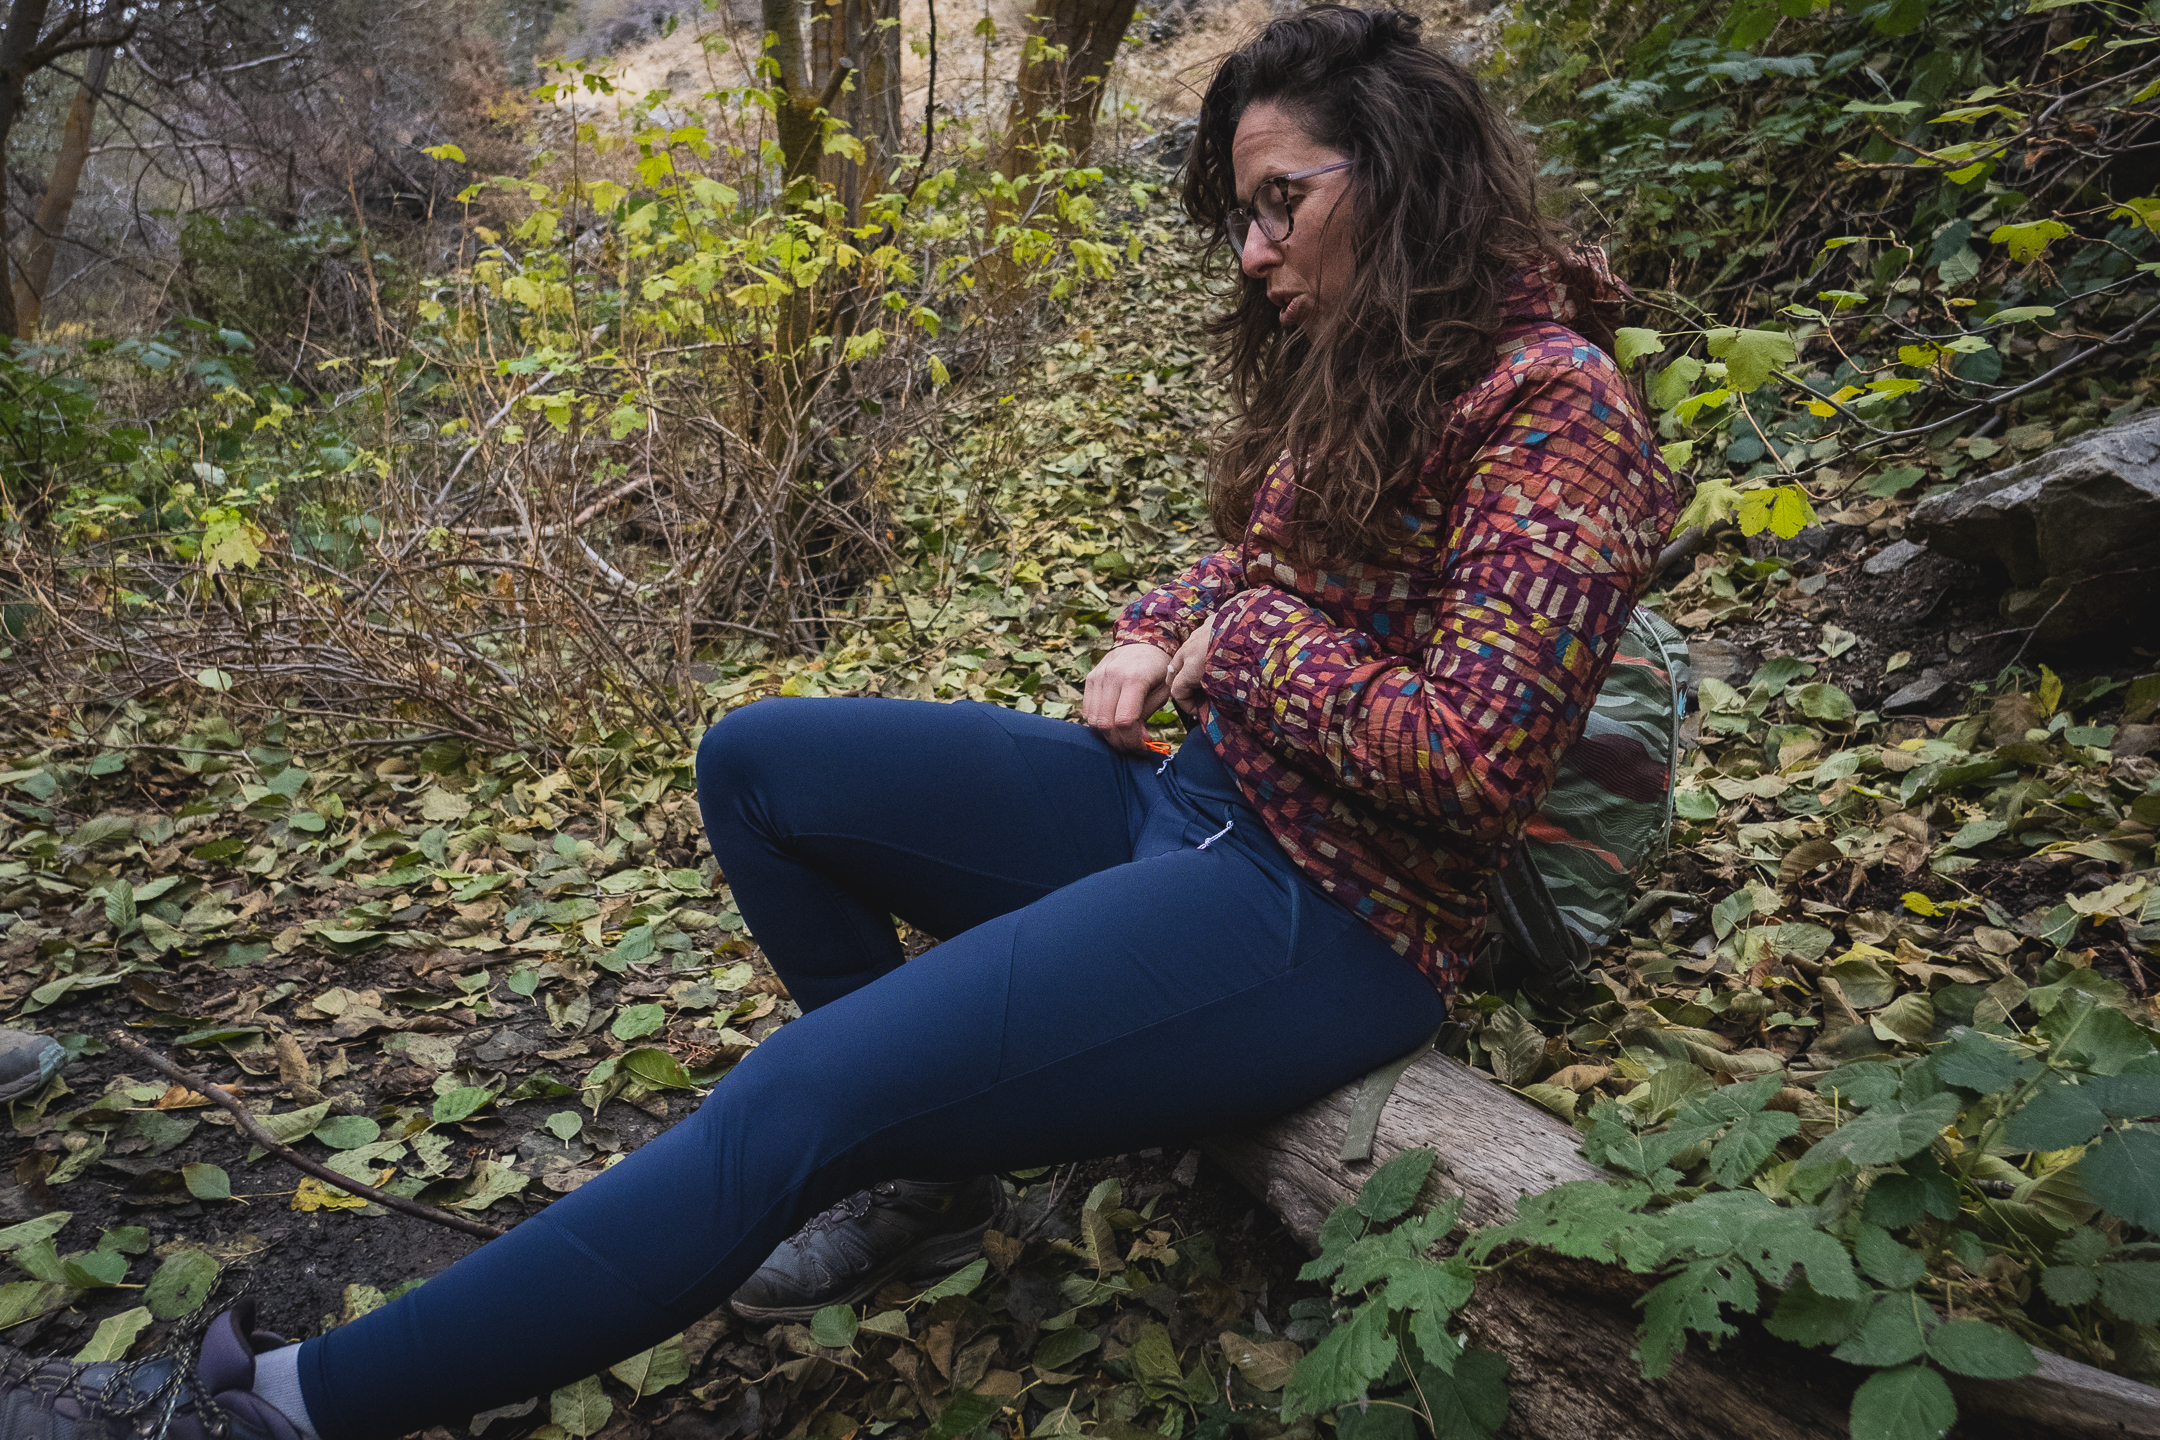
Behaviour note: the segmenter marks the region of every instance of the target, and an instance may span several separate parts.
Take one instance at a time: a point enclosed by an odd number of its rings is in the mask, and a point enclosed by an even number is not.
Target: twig
[[[210,1082],[191,1073],[117,1028],[109,1034],[109,1040],[176,1083],[194,1090],[227,1111],[238,1126],[257,1146],[314,1178],[397,1211],[485,1240],[502,1237],[504,1230],[393,1194],[339,1173],[303,1155],[276,1139],[238,1100]]]

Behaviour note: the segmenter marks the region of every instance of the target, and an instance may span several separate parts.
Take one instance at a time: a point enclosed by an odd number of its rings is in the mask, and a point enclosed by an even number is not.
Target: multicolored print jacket
[[[1215,625],[1201,722],[1218,753],[1288,854],[1323,890],[1358,913],[1448,995],[1461,980],[1486,921],[1486,886],[1551,788],[1562,751],[1579,736],[1676,511],[1675,489],[1648,422],[1612,360],[1567,326],[1586,306],[1616,306],[1627,293],[1595,252],[1586,252],[1599,281],[1591,294],[1570,293],[1556,265],[1519,276],[1491,373],[1457,400],[1403,505],[1402,540],[1362,563],[1328,571],[1302,565],[1286,541],[1297,495],[1287,460],[1263,484],[1242,537],[1126,608],[1115,638],[1173,651],[1212,613]]]

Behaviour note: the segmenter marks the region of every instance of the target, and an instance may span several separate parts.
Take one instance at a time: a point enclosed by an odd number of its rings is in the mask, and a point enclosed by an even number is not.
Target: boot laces
[[[206,1309],[178,1324],[167,1344],[149,1355],[119,1365],[94,1391],[80,1382],[84,1366],[73,1366],[50,1394],[55,1399],[70,1399],[84,1406],[91,1417],[129,1422],[130,1432],[144,1440],[163,1440],[183,1406],[191,1404],[206,1433],[217,1438],[230,1434],[230,1420],[202,1385],[196,1372],[203,1335],[214,1314]],[[146,1388],[137,1384],[137,1377],[160,1363],[170,1364],[167,1374]],[[24,1378],[35,1382],[39,1368],[33,1360]]]
[[[867,1214],[875,1200],[874,1187],[853,1193],[812,1218],[804,1224],[797,1236],[818,1233],[860,1219]]]

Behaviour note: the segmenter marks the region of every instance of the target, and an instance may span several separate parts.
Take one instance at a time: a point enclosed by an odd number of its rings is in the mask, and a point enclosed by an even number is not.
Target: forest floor
[[[797,1011],[750,938],[698,835],[688,736],[582,732],[552,755],[475,753],[449,739],[370,744],[292,723],[242,730],[207,697],[24,719],[0,749],[0,1021],[63,1036],[76,1058],[44,1092],[12,1106],[0,1181],[0,1337],[32,1351],[113,1355],[148,1346],[193,1306],[248,1291],[273,1329],[305,1337],[379,1305],[472,1249],[472,1240],[327,1188],[249,1150],[225,1114],[105,1042],[119,1026],[242,1097],[288,1141],[345,1173],[498,1225],[516,1224],[685,1114],[732,1063]],[[1702,713],[1660,901],[1606,952],[1605,985],[1585,1011],[1519,993],[1463,996],[1475,1064],[1566,1117],[1677,1059],[1710,1078],[1785,1068],[1802,1082],[1843,1060],[1925,1042],[1938,1025],[2066,983],[2144,1014],[2159,900],[2142,794],[2153,762],[2109,747],[2160,700],[2154,653],[2114,643],[2082,654],[2026,653],[1980,573],[1926,558],[1880,580],[1859,567],[1899,534],[1904,497],[1860,494],[1795,543],[1723,542],[1651,598],[1694,643]],[[1197,1153],[1162,1151],[1015,1177],[1015,1227],[951,1287],[883,1293],[857,1314],[758,1331],[721,1314],[614,1370],[472,1425],[498,1438],[920,1435],[957,1440],[992,1424],[1032,1436],[1279,1433],[1270,1397],[1328,1312],[1273,1216]],[[1187,269],[1136,265],[1034,358],[943,420],[952,463],[894,501],[908,552],[817,657],[742,658],[713,667],[708,712],[778,692],[966,696],[1066,717],[1118,605],[1204,546],[1197,461],[1219,401],[1192,340],[1207,290]],[[1930,667],[1948,683],[1925,714],[1880,715],[1888,692]],[[1915,458],[1930,486],[1988,458],[1949,450]],[[2015,794],[1955,788],[2009,766],[2031,774]]]

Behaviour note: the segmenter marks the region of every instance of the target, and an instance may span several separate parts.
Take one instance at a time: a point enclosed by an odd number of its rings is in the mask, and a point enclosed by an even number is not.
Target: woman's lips
[[[1284,305],[1280,307],[1278,314],[1278,323],[1285,326],[1292,323],[1305,307],[1306,298],[1302,293],[1294,296]]]

